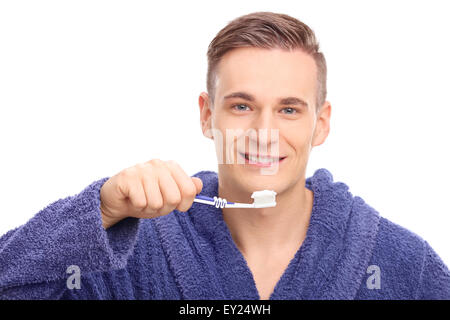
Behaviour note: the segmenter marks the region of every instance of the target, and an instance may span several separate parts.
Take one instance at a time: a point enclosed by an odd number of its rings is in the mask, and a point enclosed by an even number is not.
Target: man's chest
[[[253,276],[254,281],[260,297],[260,299],[265,300],[269,299],[278,282],[286,270],[289,264],[294,257],[297,247],[287,251],[284,254],[270,255],[263,257],[249,259],[245,259],[249,268]]]

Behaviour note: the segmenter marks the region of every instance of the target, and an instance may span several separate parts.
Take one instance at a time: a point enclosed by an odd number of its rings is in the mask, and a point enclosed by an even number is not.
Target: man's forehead
[[[243,92],[252,94],[254,96],[261,96],[270,93],[277,96],[296,96],[301,95],[306,99],[310,94],[314,94],[316,86],[316,68],[314,60],[308,55],[300,51],[294,52],[290,52],[283,50],[269,49],[240,48],[233,50],[225,55],[218,65],[215,79],[216,85],[216,98],[221,98],[217,102],[222,103],[226,95],[230,95],[234,92]]]
[[[240,70],[250,70],[255,73],[266,70],[275,71],[277,70],[285,72],[294,69],[299,69],[305,72],[310,72],[315,73],[316,69],[316,65],[312,56],[299,49],[292,50],[276,49],[251,48],[239,48],[228,51],[220,60],[217,66],[217,74],[221,73]]]

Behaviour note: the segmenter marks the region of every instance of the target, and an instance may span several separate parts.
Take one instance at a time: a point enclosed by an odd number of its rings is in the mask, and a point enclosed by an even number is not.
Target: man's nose
[[[256,144],[258,148],[269,148],[274,145],[278,143],[279,133],[279,129],[277,125],[276,120],[271,109],[267,108],[267,109],[261,111],[258,115],[254,120],[252,133],[250,136],[250,143]]]

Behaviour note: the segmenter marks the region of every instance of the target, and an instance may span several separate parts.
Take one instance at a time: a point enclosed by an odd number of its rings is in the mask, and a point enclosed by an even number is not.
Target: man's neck
[[[311,214],[313,202],[313,192],[306,188],[303,180],[298,186],[290,189],[276,196],[277,206],[272,208],[253,208],[249,209],[235,208],[223,208],[222,210],[224,219],[229,229],[234,241],[243,254],[268,254],[277,252],[281,248],[288,248],[294,246],[298,247],[303,241],[306,236]],[[234,199],[233,194],[221,189],[219,183],[219,196],[223,198]]]

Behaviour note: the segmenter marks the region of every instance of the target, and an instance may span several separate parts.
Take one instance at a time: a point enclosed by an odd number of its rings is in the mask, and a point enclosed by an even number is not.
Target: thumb
[[[203,187],[203,183],[201,179],[196,177],[191,177],[191,178],[195,185],[197,190],[197,194],[199,194],[201,191]]]

